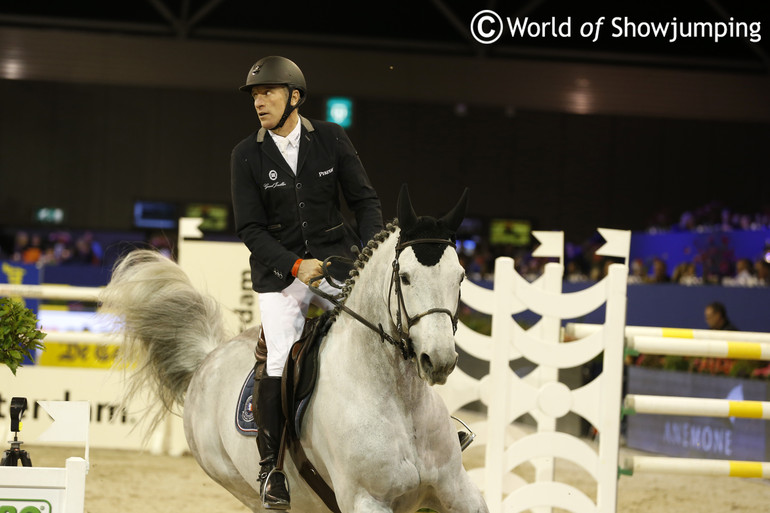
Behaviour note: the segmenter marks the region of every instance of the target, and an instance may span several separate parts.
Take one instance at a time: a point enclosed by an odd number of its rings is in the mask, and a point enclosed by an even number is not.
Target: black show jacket
[[[298,258],[315,258],[322,260],[332,255],[351,256],[350,246],[368,242],[383,226],[380,201],[351,142],[342,128],[337,124],[300,117],[301,129],[296,177],[265,129],[261,129],[244,139],[233,149],[231,157],[231,187],[236,233],[251,252],[250,263],[253,288],[258,292],[277,292],[289,285],[293,279],[291,269]],[[349,209],[355,213],[358,235],[340,211],[340,189]]]

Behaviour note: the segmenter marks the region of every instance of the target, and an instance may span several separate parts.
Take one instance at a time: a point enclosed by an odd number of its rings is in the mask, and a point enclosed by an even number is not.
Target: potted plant
[[[0,363],[8,366],[14,374],[26,357],[32,358],[33,351],[44,348],[42,340],[46,335],[36,328],[37,318],[35,314],[16,299],[5,297],[0,299]]]

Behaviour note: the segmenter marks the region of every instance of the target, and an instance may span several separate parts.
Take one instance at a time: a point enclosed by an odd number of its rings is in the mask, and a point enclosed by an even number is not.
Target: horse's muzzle
[[[440,384],[444,384],[449,376],[453,371],[456,365],[458,358],[457,353],[454,353],[454,359],[449,359],[443,364],[435,364],[427,353],[422,353],[419,358],[418,363],[421,377],[427,381],[429,385]]]

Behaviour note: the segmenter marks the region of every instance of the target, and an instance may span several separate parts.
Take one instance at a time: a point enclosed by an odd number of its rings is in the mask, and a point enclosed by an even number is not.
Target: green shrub
[[[33,351],[43,348],[42,340],[46,335],[36,329],[37,319],[34,313],[17,300],[10,298],[0,298],[0,363],[8,366],[14,374],[26,356],[32,358]]]

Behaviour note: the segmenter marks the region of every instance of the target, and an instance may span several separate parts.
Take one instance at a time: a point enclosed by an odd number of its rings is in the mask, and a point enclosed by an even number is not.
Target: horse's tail
[[[181,267],[156,251],[135,250],[120,260],[113,272],[111,281],[100,294],[101,311],[115,316],[115,320],[124,337],[116,364],[125,370],[128,378],[122,402],[124,406],[144,388],[149,386],[160,399],[142,415],[151,418],[147,433],[151,433],[167,413],[183,406],[185,394],[193,374],[207,355],[226,338],[223,319],[217,302],[211,297],[203,295],[196,290]]]

